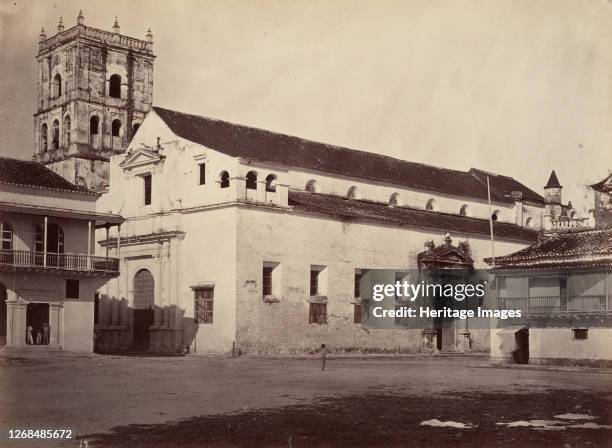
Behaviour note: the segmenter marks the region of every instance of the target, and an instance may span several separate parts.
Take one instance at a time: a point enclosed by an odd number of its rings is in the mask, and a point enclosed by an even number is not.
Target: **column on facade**
[[[49,315],[50,337],[49,345],[52,347],[63,347],[63,329],[64,325],[63,320],[63,304],[59,303],[50,303],[49,308]]]

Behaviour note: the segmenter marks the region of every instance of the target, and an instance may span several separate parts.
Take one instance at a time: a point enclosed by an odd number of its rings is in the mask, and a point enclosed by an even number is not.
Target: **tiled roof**
[[[487,182],[487,175],[489,178],[490,186],[492,191],[501,196],[507,197],[511,197],[514,192],[521,192],[523,200],[526,200],[540,204],[544,204],[544,199],[541,195],[529,188],[519,182],[514,178],[493,173],[489,173],[484,171],[472,168],[470,172],[480,180],[485,186]]]
[[[0,183],[32,187],[37,188],[58,190],[95,195],[97,194],[82,187],[76,186],[38,162],[0,157]]]
[[[336,174],[374,181],[385,182],[412,188],[479,199],[487,200],[486,175],[483,183],[482,174],[441,168],[394,158],[378,154],[350,149],[223,121],[179,112],[154,106],[155,111],[174,133],[181,137],[233,157]],[[499,175],[498,181],[491,181],[498,187],[492,191],[492,201],[512,203],[506,195],[506,190],[520,190],[543,201],[543,198],[514,179]]]
[[[583,230],[556,234],[547,239],[512,254],[495,258],[495,269],[559,268],[606,266],[612,266],[612,228],[595,230]],[[492,259],[484,259],[487,263],[492,264]]]
[[[490,234],[489,224],[488,220],[469,217],[397,206],[391,207],[385,204],[359,200],[353,200],[331,195],[319,194],[289,190],[289,205],[293,207],[295,211],[329,217],[344,221],[367,222],[397,226],[424,229],[433,229],[454,234],[463,234],[476,235],[488,238]],[[537,231],[498,221],[494,223],[494,236],[499,239],[516,240],[531,243],[537,241]]]
[[[608,192],[612,191],[612,181],[609,180],[612,178],[612,174],[611,174],[599,182],[596,183],[589,186],[593,189],[593,190],[601,192]]]

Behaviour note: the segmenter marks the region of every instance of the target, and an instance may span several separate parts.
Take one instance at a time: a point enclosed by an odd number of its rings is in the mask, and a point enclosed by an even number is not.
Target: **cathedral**
[[[176,353],[306,353],[325,343],[336,352],[415,352],[423,350],[424,338],[436,349],[450,352],[489,349],[489,325],[472,328],[464,321],[428,322],[423,328],[377,327],[369,324],[370,299],[363,287],[369,274],[382,269],[393,273],[387,281],[426,268],[439,269],[458,264],[467,269],[486,268],[485,257],[510,254],[537,242],[542,231],[573,224],[572,206],[561,202],[561,186],[553,171],[543,197],[514,178],[474,168],[464,171],[441,168],[309,140],[160,107],[153,106],[153,40],[150,30],[143,41],[121,34],[117,19],[111,32],[88,27],[81,12],[74,27],[66,29],[60,20],[55,36],[39,35],[35,159],[72,183],[102,193],[97,203],[98,213],[123,216],[121,225],[97,231],[97,252],[118,259],[120,274],[97,290],[94,315],[82,317],[94,319],[95,350],[102,352],[141,350]]]

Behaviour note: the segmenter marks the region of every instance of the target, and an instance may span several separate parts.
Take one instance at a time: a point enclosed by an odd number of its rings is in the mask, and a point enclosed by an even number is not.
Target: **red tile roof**
[[[467,172],[436,167],[394,158],[378,154],[350,149],[223,121],[179,112],[154,106],[155,111],[176,135],[233,157],[293,167],[309,169],[374,181],[385,182],[417,189],[433,191],[447,194],[487,200],[486,174],[483,181],[483,172],[478,170]],[[527,196],[543,203],[543,198],[519,182],[507,176],[492,175],[492,201],[511,203],[510,192],[514,190],[521,190]]]
[[[549,238],[512,254],[495,258],[495,269],[532,269],[555,268],[598,267],[612,267],[612,228],[595,230],[583,230],[556,234]],[[492,259],[484,259],[487,263],[492,264]]]
[[[365,222],[423,229],[430,229],[457,234],[464,234],[475,235],[488,238],[490,233],[488,220],[398,206],[392,207],[385,204],[361,200],[353,200],[330,195],[289,190],[289,204],[297,212],[319,215],[343,221]],[[529,243],[537,241],[538,232],[512,224],[494,221],[494,236],[499,239],[519,241]]]
[[[62,177],[38,162],[32,161],[0,157],[0,183],[38,188],[46,189],[59,190],[94,195],[98,194],[83,187],[77,186]]]

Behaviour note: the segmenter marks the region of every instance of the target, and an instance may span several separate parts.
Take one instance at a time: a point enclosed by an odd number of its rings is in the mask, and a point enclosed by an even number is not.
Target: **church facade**
[[[386,269],[400,273],[419,268],[420,253],[449,243],[469,255],[471,266],[479,269],[491,251],[487,177],[491,186],[495,248],[499,255],[510,253],[535,242],[544,214],[544,198],[513,179],[473,169],[465,172],[428,166],[156,107],[149,114],[125,153],[111,156],[110,187],[98,202],[99,211],[120,212],[126,220],[120,229],[121,253],[121,277],[110,281],[101,298],[97,332],[98,350],[109,351],[141,347],[152,351],[226,353],[234,349],[246,353],[304,353],[326,343],[335,351],[412,352],[422,349],[424,329],[374,328],[368,326],[368,301],[361,293],[360,279],[372,269]],[[445,351],[465,350],[463,322],[445,329]],[[471,350],[487,350],[488,328],[470,333]],[[110,237],[99,240],[102,249],[109,247],[112,256],[118,234],[111,232]]]

